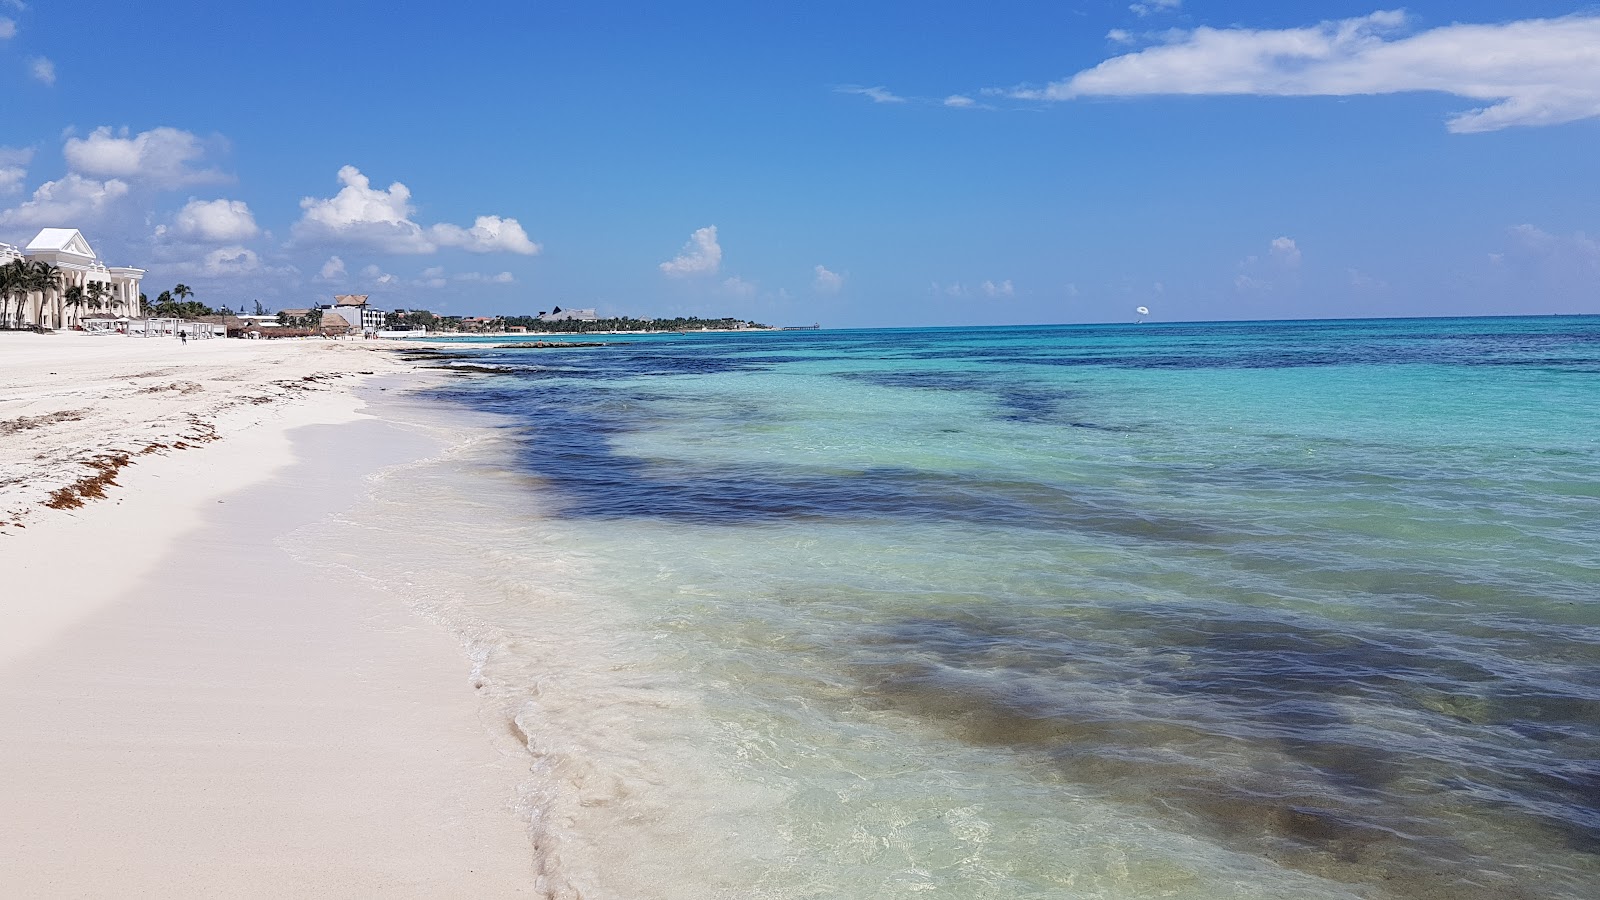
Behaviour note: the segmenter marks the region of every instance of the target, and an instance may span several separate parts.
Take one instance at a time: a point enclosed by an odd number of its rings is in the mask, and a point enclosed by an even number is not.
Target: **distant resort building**
[[[459,323],[459,330],[477,332],[498,332],[504,329],[502,318],[495,316],[481,316],[479,317],[463,317]]]
[[[0,267],[6,268],[0,302],[0,328],[60,328],[78,326],[89,316],[133,317],[141,314],[140,285],[145,269],[109,266],[100,260],[78,229],[48,228],[42,230],[23,248],[0,242]],[[18,263],[33,264],[33,274],[39,275],[38,265],[44,266],[43,277],[33,281]]]
[[[324,323],[329,315],[337,316],[350,326],[352,331],[363,334],[374,333],[384,330],[385,312],[369,305],[369,295],[335,295],[335,302],[333,306],[324,308]]]

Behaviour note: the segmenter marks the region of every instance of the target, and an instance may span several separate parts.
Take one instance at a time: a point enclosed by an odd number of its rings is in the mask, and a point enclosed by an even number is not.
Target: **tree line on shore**
[[[621,331],[659,331],[734,330],[748,328],[765,328],[769,326],[730,317],[711,319],[695,317],[679,317],[668,319],[642,319],[630,317],[615,317],[602,319],[546,321],[536,316],[520,315],[494,317],[488,321],[467,320],[459,316],[440,316],[426,310],[398,310],[385,315],[385,327],[391,329],[416,329],[425,328],[431,332],[456,331],[503,332],[515,327],[541,332],[572,333]]]

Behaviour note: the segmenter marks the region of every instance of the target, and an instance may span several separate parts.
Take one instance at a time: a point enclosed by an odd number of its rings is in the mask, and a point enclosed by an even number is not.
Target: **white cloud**
[[[236,242],[256,237],[259,233],[259,229],[247,204],[243,201],[220,199],[205,201],[191,199],[175,216],[174,231],[181,237],[203,242]]]
[[[968,108],[976,105],[976,101],[971,98],[964,95],[957,94],[946,97],[943,102],[946,107],[957,108]]]
[[[15,193],[23,188],[28,166],[33,156],[33,150],[29,148],[14,148],[0,147],[0,195]]]
[[[959,297],[966,296],[968,292],[965,286],[959,282],[954,282],[947,285],[934,281],[931,286],[932,290],[935,294],[940,294],[951,297]]]
[[[1182,0],[1141,0],[1130,5],[1129,9],[1137,15],[1144,17],[1161,12],[1173,11],[1180,7]]]
[[[728,293],[736,297],[745,298],[754,297],[758,290],[757,284],[737,276],[732,276],[724,280],[722,287]]]
[[[369,179],[355,167],[346,165],[339,170],[338,178],[343,187],[334,197],[323,199],[308,197],[301,199],[302,218],[292,227],[296,237],[325,238],[361,244],[392,253],[431,253],[437,248],[425,236],[422,228],[409,218],[413,213],[409,189],[398,181],[382,191],[372,188]]]
[[[84,178],[76,173],[70,172],[62,179],[46,182],[36,189],[31,198],[15,208],[0,212],[0,224],[41,227],[61,227],[67,223],[79,225],[97,222],[104,218],[110,208],[129,193],[129,184],[117,179],[110,179],[104,182]]]
[[[32,78],[46,85],[54,85],[56,81],[56,73],[55,64],[46,57],[39,56],[29,59],[29,71]]]
[[[370,181],[357,167],[346,165],[337,172],[342,188],[333,198],[302,198],[303,217],[292,227],[293,234],[299,240],[331,240],[367,246],[389,253],[420,254],[434,253],[441,247],[455,247],[478,253],[509,252],[530,255],[538,253],[541,247],[530,240],[517,219],[479,215],[471,228],[442,223],[425,228],[411,219],[415,212],[408,187],[397,181],[384,190],[372,188]]]
[[[362,269],[360,274],[365,279],[377,285],[384,286],[398,283],[400,279],[393,274],[385,272],[378,266],[374,264],[370,264]]]
[[[439,246],[458,247],[476,253],[509,252],[533,256],[541,251],[540,245],[531,241],[516,219],[493,216],[478,216],[472,228],[466,229],[450,224],[435,224],[428,233]]]
[[[716,225],[712,225],[695,230],[679,255],[673,259],[659,264],[660,271],[671,277],[684,277],[713,274],[718,271],[723,254],[718,242]]]
[[[444,287],[447,283],[445,276],[445,268],[436,266],[422,270],[417,283],[422,287],[435,288]]]
[[[1521,224],[1509,230],[1517,245],[1518,255],[1579,265],[1586,268],[1600,270],[1600,241],[1580,231],[1569,236],[1559,236],[1545,231],[1531,224]]]
[[[515,279],[512,273],[508,271],[503,271],[492,275],[478,272],[471,272],[459,273],[453,277],[456,281],[468,282],[502,284],[514,283]]]
[[[1131,33],[1124,29],[1111,29],[1106,36],[1107,40],[1116,43],[1132,43],[1134,39]]]
[[[0,17],[0,40],[9,39],[16,35],[17,29],[15,21],[7,17]]]
[[[111,177],[168,188],[192,184],[226,181],[228,177],[216,169],[196,168],[206,157],[206,144],[193,133],[164,126],[130,136],[128,127],[115,130],[103,125],[84,138],[68,138],[62,151],[72,171],[99,177]]]
[[[259,271],[262,267],[259,257],[254,251],[237,245],[216,249],[206,254],[202,259],[201,270],[203,274],[214,276],[233,276],[249,274]]]
[[[1111,59],[1043,89],[1018,89],[1009,93],[1016,98],[1060,101],[1089,96],[1196,95],[1345,96],[1438,91],[1485,102],[1489,105],[1453,116],[1448,122],[1450,132],[1484,132],[1515,126],[1555,125],[1600,115],[1600,17],[1579,15],[1552,19],[1529,19],[1497,24],[1453,24],[1409,35],[1399,35],[1409,21],[1402,11],[1378,11],[1369,15],[1292,29],[1201,28],[1169,32],[1163,44]]]
[[[348,275],[345,263],[341,257],[333,254],[322,266],[318,276],[321,280],[330,281],[346,279]]]
[[[845,279],[843,275],[830,271],[821,264],[814,266],[813,288],[817,293],[830,294],[837,293],[842,287]]]
[[[1290,267],[1295,267],[1300,264],[1302,255],[1294,240],[1285,236],[1281,236],[1272,240],[1269,245],[1271,256],[1284,265]]]
[[[986,296],[993,298],[1014,296],[1015,292],[1013,282],[1008,279],[998,283],[987,280],[983,282],[981,289]]]
[[[875,103],[902,103],[907,102],[907,98],[895,94],[883,86],[868,86],[845,85],[835,88],[835,92],[868,97]]]
[[[1246,256],[1238,265],[1239,272],[1234,281],[1235,287],[1242,292],[1267,292],[1281,289],[1293,292],[1299,285],[1298,269],[1302,259],[1302,253],[1295,240],[1286,236],[1280,236],[1269,241],[1266,258],[1254,254]]]
[[[174,274],[188,277],[209,278],[282,277],[297,275],[299,271],[290,265],[278,266],[266,265],[255,251],[240,245],[230,245],[211,250],[197,260],[192,259],[174,264],[164,269]]]

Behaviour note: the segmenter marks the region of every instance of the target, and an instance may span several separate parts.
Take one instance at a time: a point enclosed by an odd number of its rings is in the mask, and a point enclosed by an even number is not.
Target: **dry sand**
[[[0,534],[0,772],[0,894],[22,897],[507,897],[533,894],[532,850],[514,803],[527,760],[498,746],[480,717],[465,658],[456,637],[378,592],[295,561],[281,546],[294,529],[350,506],[361,493],[364,473],[436,452],[432,439],[374,418],[353,390],[364,372],[395,372],[405,367],[363,343],[199,342],[71,335],[0,335],[0,422],[25,425],[0,431],[0,505],[12,526]],[[96,473],[95,458],[126,453],[130,458],[101,498],[69,510],[41,507],[40,501]]]

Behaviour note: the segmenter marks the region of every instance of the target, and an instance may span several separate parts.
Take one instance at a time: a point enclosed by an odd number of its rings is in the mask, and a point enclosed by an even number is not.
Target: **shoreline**
[[[77,372],[79,381],[19,380],[31,361],[12,356],[0,363],[9,392],[0,420],[30,419],[52,404],[103,413],[117,426],[97,429],[72,418],[3,436],[21,445],[82,450],[75,427],[104,438],[101,452],[124,452],[143,425],[215,436],[139,456],[81,509],[26,511],[25,526],[0,533],[0,558],[12,587],[0,610],[0,763],[12,774],[1,794],[9,814],[0,829],[0,883],[23,895],[295,896],[534,896],[533,847],[517,802],[527,757],[496,743],[470,679],[471,665],[456,634],[373,586],[336,576],[291,554],[295,532],[358,503],[372,474],[441,452],[437,438],[375,417],[380,387],[355,393],[369,373],[408,370],[388,353],[326,354],[322,345],[265,348],[220,341],[203,360],[189,348],[106,338],[45,339],[52,372]],[[172,421],[169,392],[152,395],[116,376],[164,353],[180,371],[159,376],[208,387],[206,411]],[[320,382],[263,403],[251,374],[262,365],[290,381],[323,372]],[[41,488],[6,483],[8,514]],[[243,377],[238,391],[224,390],[229,373]]]

